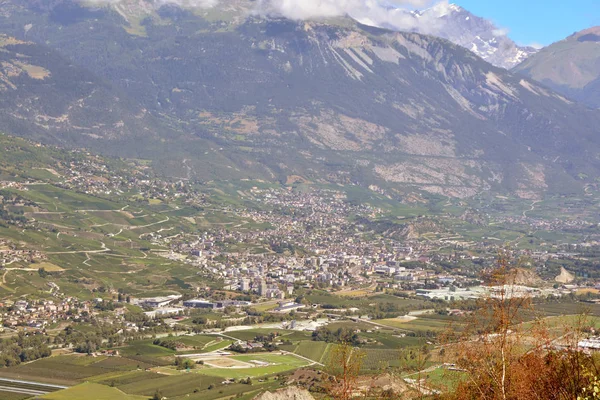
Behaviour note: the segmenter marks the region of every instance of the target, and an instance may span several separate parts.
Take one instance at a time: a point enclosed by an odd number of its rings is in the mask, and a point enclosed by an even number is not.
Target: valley
[[[302,400],[399,399],[457,400],[592,399],[599,392],[600,350],[600,111],[598,107],[598,27],[589,27],[544,48],[519,38],[503,26],[448,1],[144,0],[5,0],[0,2],[0,399]],[[531,5],[522,3],[509,16],[524,15]]]
[[[433,355],[444,346],[442,337],[448,329],[459,331],[467,324],[470,304],[495,292],[481,285],[480,271],[495,265],[499,248],[508,248],[521,267],[514,287],[530,293],[536,303],[534,315],[557,319],[589,310],[595,324],[598,244],[596,192],[591,189],[584,195],[531,201],[499,196],[454,200],[399,202],[380,193],[353,185],[327,185],[292,181],[287,185],[247,180],[203,184],[157,177],[146,161],[104,158],[85,151],[69,151],[8,136],[0,136],[5,153],[0,171],[3,180],[0,260],[3,279],[0,288],[5,341],[25,333],[41,337],[54,356],[27,363],[6,359],[0,377],[38,382],[0,390],[26,398],[46,383],[73,387],[64,391],[50,391],[43,398],[63,399],[82,390],[120,390],[124,396],[151,396],[159,389],[170,398],[223,398],[230,394],[276,390],[298,370],[327,369],[338,334],[347,334],[365,351],[363,372],[369,374],[401,367],[402,354],[426,346]],[[441,359],[422,368],[433,386],[445,368]],[[412,371],[396,383],[410,392]],[[176,360],[191,360],[192,364],[182,370]],[[52,165],[51,172],[40,165]]]

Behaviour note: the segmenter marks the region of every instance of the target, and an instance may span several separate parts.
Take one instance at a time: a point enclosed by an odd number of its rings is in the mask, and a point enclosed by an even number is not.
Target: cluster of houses
[[[12,243],[8,241],[4,241],[0,240],[0,268],[4,267],[8,267],[14,263],[19,263],[23,262],[28,263],[35,261],[43,261],[47,259],[47,256],[43,253],[37,250],[27,249],[20,249],[15,247]]]
[[[0,303],[0,307],[6,310],[0,314],[0,321],[3,327],[16,329],[20,327],[40,329],[45,327],[49,324],[56,323],[60,321],[79,321],[82,315],[89,314],[93,309],[93,303],[88,301],[80,301],[74,298],[69,297],[59,301],[49,300],[39,300],[35,301],[19,300],[12,302],[7,301]]]

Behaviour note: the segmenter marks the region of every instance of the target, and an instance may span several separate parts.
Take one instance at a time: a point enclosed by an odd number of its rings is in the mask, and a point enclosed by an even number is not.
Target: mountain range
[[[42,1],[6,0],[0,3],[0,30],[4,35],[2,51],[3,111],[0,115],[0,130],[50,143],[85,147],[108,154],[152,160],[161,173],[186,179],[258,179],[364,185],[398,198],[443,196],[466,197],[489,191],[535,199],[547,193],[573,193],[593,183],[600,172],[598,131],[600,112],[581,106],[535,81],[494,66],[467,49],[442,38],[366,26],[346,17],[307,21],[243,14],[248,2],[228,0],[211,9],[187,9],[172,5],[157,7],[145,1],[128,1],[101,6],[65,0]]]
[[[412,12],[413,16],[418,19],[432,15],[439,20],[439,25],[435,31],[435,35],[447,39],[452,42],[468,49],[488,62],[496,66],[511,69],[524,61],[532,55],[537,53],[538,49],[528,46],[519,46],[507,36],[507,31],[498,27],[488,20],[477,16],[465,9],[455,4],[439,3],[435,6],[423,11]],[[415,32],[421,32],[417,28]]]
[[[549,46],[516,67],[515,71],[536,80],[569,97],[595,108],[600,108],[600,26],[578,32],[561,41]]]

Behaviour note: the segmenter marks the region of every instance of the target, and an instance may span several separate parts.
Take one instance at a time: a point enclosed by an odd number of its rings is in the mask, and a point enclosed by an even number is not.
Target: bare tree
[[[343,341],[335,345],[331,353],[327,366],[327,370],[330,375],[330,381],[327,388],[329,395],[336,400],[350,400],[358,388],[358,381],[365,354],[362,350],[353,347],[347,342]]]

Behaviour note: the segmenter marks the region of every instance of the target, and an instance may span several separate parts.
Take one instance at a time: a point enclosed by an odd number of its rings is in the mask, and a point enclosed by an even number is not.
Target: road
[[[32,396],[39,396],[47,394],[51,392],[63,389],[69,388],[66,386],[49,384],[22,380],[4,378],[0,378],[0,391],[13,393],[17,393]],[[18,386],[27,386],[28,384],[32,388]]]
[[[50,392],[36,390],[21,388],[16,387],[4,386],[0,385],[0,391],[5,392],[15,393],[34,396],[38,396],[47,394]]]
[[[93,254],[109,252],[112,250],[108,248],[107,248],[105,244],[106,243],[100,242],[101,244],[102,249],[100,250],[86,250],[78,251],[58,252],[50,252],[46,253],[49,255],[70,254],[86,254],[87,256],[87,253]]]
[[[310,362],[312,366],[313,365],[316,364],[320,366],[325,366],[325,365],[321,363],[311,359],[307,358],[295,353],[293,353],[286,351],[281,351],[282,355],[283,354],[294,356],[305,360],[306,361]]]
[[[408,332],[412,332],[412,331],[405,329],[394,327],[387,325],[380,324],[372,321],[358,318],[351,318],[354,320],[365,323],[373,325],[379,327],[387,329],[400,330],[398,331]]]
[[[68,387],[69,386],[58,385],[38,382],[22,380],[5,378],[0,378],[0,384],[4,383],[25,384],[33,385],[41,387],[45,387],[53,389],[67,389]]]
[[[530,212],[534,210],[536,204],[541,202],[541,200],[536,200],[532,202],[530,210],[527,210],[523,211],[523,217],[527,217],[527,212]]]

